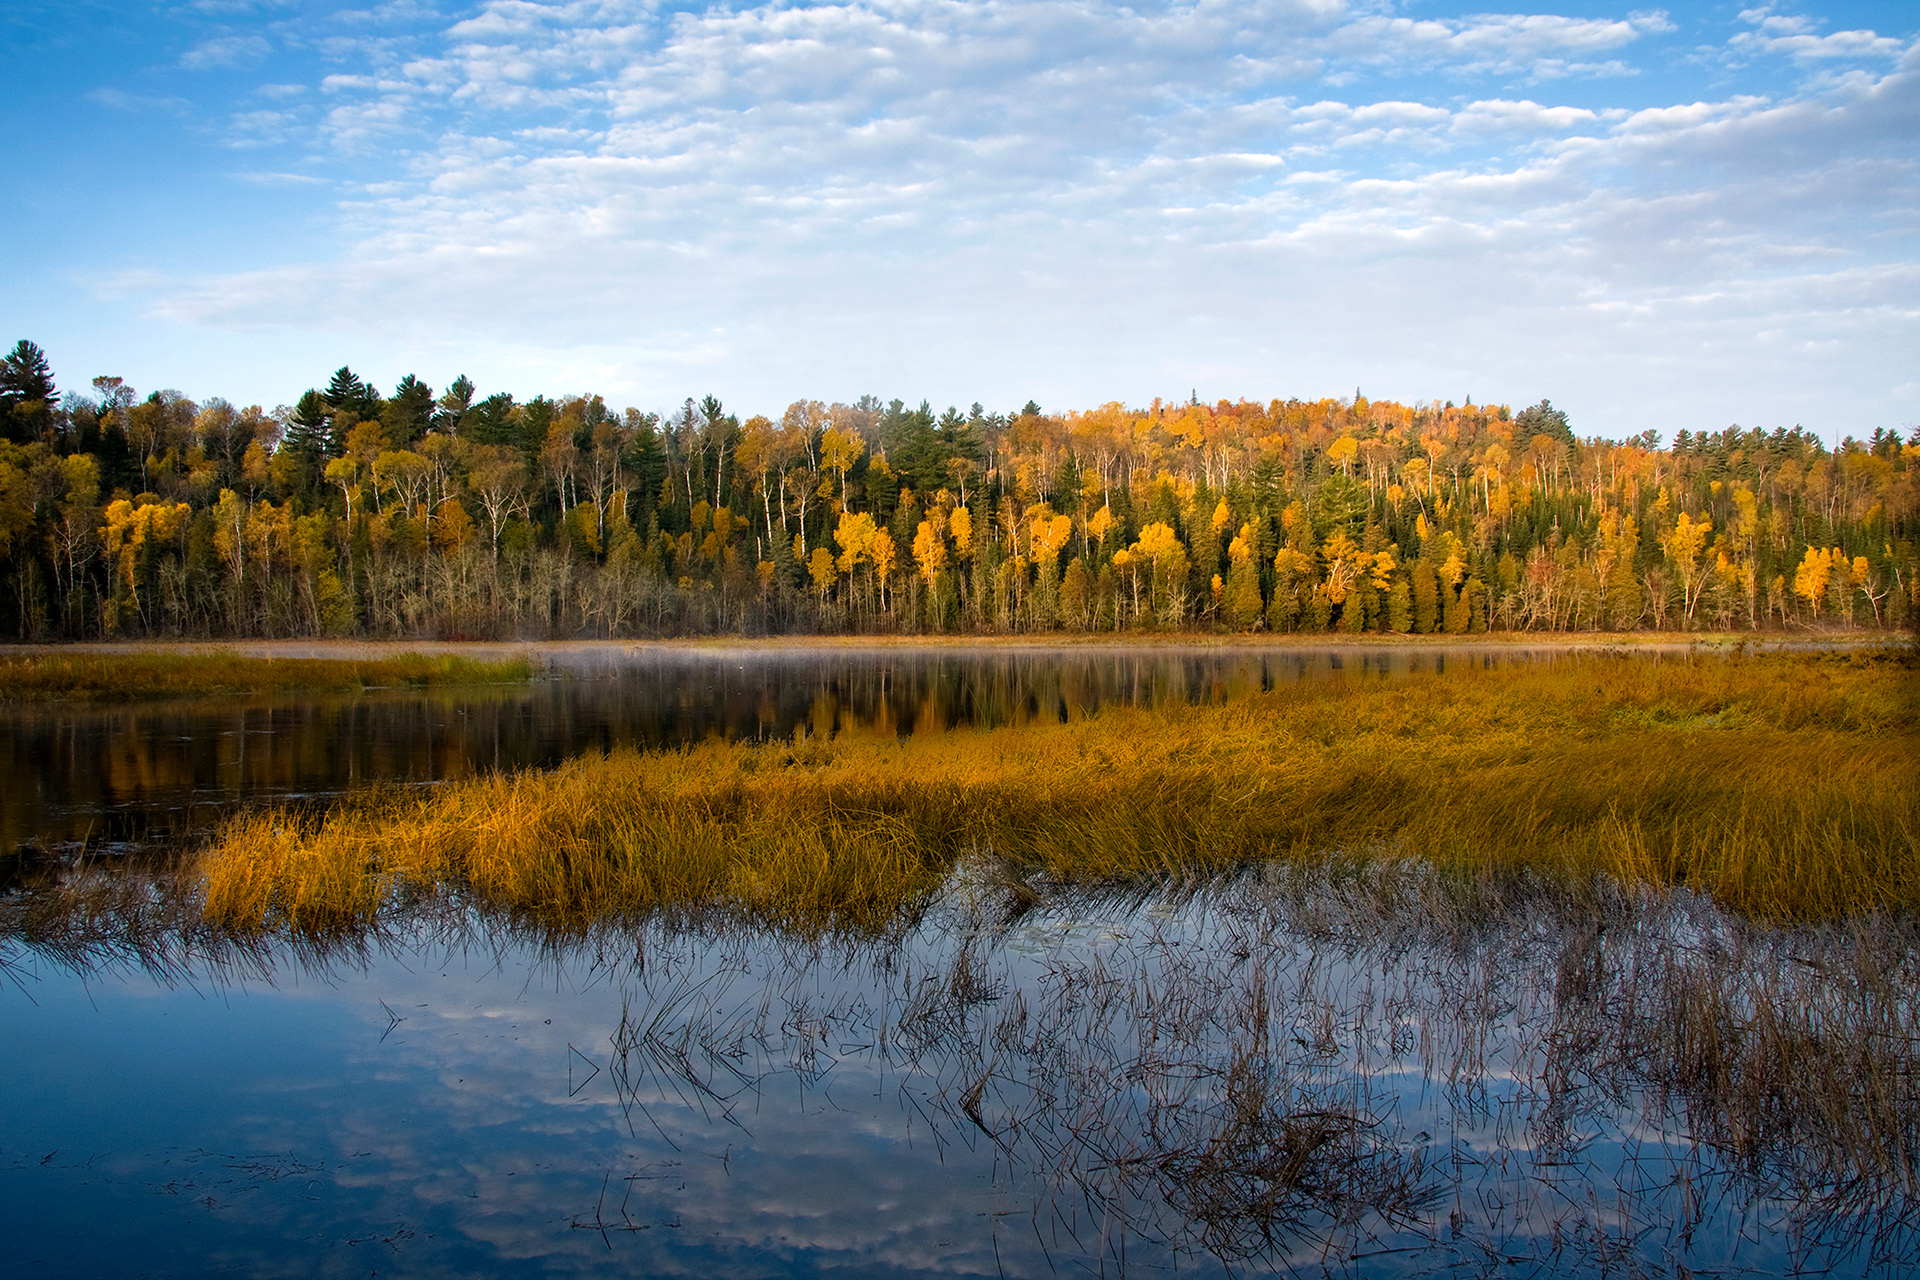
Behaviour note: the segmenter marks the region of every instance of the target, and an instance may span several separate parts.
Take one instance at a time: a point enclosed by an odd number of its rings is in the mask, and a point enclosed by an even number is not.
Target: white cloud
[[[1753,31],[1736,33],[1729,41],[1730,48],[1745,55],[1782,54],[1804,61],[1873,58],[1900,58],[1912,47],[1908,43],[1867,30],[1847,30],[1822,36],[1815,33],[1819,24],[1806,16],[1775,13],[1770,6],[1741,11],[1739,19],[1756,27]]]
[[[1842,379],[1908,406],[1881,373],[1920,340],[1920,324],[1896,296],[1912,275],[1920,70],[1868,73],[1790,93],[1722,92],[1680,102],[1582,92],[1582,106],[1554,102],[1540,86],[1558,74],[1624,67],[1641,40],[1673,29],[1664,12],[1611,18],[1499,15],[1415,20],[1349,5],[1226,0],[1176,7],[1054,0],[1024,5],[901,0],[671,12],[621,0],[493,0],[431,37],[329,45],[319,114],[236,112],[234,136],[352,157],[371,168],[338,209],[339,256],[196,278],[110,280],[180,326],[343,334],[433,366],[439,359],[530,379],[519,390],[585,383],[635,398],[728,381],[730,399],[917,389],[956,401],[1047,392],[1054,404],[1145,396],[1214,379],[1221,394],[1310,391],[1365,381],[1405,395],[1491,393],[1588,405],[1583,430],[1623,429],[1649,396],[1723,426],[1718,400],[1812,404]],[[1756,10],[1744,16],[1756,39],[1820,39],[1802,21]],[[259,183],[301,167],[261,163]],[[1363,72],[1381,89],[1339,88]]]
[[[185,69],[196,70],[247,65],[265,60],[272,52],[272,46],[264,37],[254,34],[221,36],[202,41],[181,56],[180,65]]]
[[[1343,25],[1329,42],[1340,51],[1369,62],[1442,64],[1464,74],[1530,72],[1541,79],[1581,73],[1622,74],[1628,67],[1616,61],[1595,62],[1589,59],[1621,49],[1647,34],[1662,33],[1673,29],[1664,12],[1634,13],[1625,19],[1588,19],[1546,15],[1490,14],[1451,20],[1419,20],[1401,17],[1364,17]]]

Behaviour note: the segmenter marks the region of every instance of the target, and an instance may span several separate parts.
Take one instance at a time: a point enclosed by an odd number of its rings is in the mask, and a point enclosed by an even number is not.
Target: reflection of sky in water
[[[1466,651],[1410,646],[1381,649],[1010,648],[981,649],[590,649],[557,655],[569,678],[519,686],[262,700],[185,700],[127,706],[35,705],[0,709],[0,854],[28,845],[138,842],[206,828],[237,802],[292,799],[322,800],[379,782],[419,783],[499,769],[546,767],[583,752],[724,738],[934,734],[965,726],[1058,722],[1109,706],[1230,701],[1301,681],[1387,679],[1501,663],[1540,661],[1555,651],[1508,647]]]
[[[1222,1271],[1145,1162],[1120,1200],[1103,1205],[1117,1151],[1163,1156],[1183,1121],[1153,1098],[1217,1104],[1256,1005],[1297,1110],[1346,1103],[1377,1122],[1361,1144],[1387,1163],[1421,1156],[1431,1197],[1411,1220],[1318,1221],[1256,1263],[1365,1275],[1509,1269],[1775,1272],[1791,1265],[1791,1206],[1752,1196],[1715,1156],[1686,1142],[1687,1116],[1663,1117],[1564,1050],[1576,1027],[1554,1010],[1553,949],[1520,928],[1471,946],[1349,947],[1296,932],[1258,932],[1230,911],[1148,907],[1075,919],[1041,914],[986,932],[943,912],[896,950],[839,954],[761,940],[648,932],[556,958],[533,947],[409,946],[355,968],[163,986],[142,975],[75,977],[29,958],[0,1000],[14,1042],[0,1123],[0,1204],[12,1268],[77,1274],[118,1270],[137,1257],[155,1274],[449,1274],[624,1270],[648,1274],[1064,1274],[1101,1264],[1154,1274],[1177,1260],[1156,1234],[1179,1237],[1181,1273]]]

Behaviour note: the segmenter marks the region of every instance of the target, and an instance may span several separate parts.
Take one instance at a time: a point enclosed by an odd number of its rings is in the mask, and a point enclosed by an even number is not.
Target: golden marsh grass
[[[378,794],[318,817],[272,810],[236,817],[196,859],[206,917],[230,927],[316,929],[372,921],[393,905],[444,889],[554,924],[660,909],[722,907],[784,926],[877,929],[928,900],[962,858],[979,857],[1013,885],[1209,879],[1273,860],[1416,859],[1448,878],[1540,877],[1688,886],[1754,918],[1805,921],[1920,906],[1920,729],[1911,649],[1870,653],[1664,658],[1580,655],[1533,667],[1294,687],[1224,706],[1110,710],[1070,723],[903,739],[728,743],[580,758],[552,771],[493,776],[415,792]]]
[[[228,651],[178,652],[143,651],[127,653],[58,653],[0,657],[0,702],[66,699],[115,700],[199,696],[261,695],[300,692],[355,692],[375,688],[462,685],[527,681],[534,673],[534,665],[524,658],[482,661],[447,654],[408,654],[379,658],[261,658]]]

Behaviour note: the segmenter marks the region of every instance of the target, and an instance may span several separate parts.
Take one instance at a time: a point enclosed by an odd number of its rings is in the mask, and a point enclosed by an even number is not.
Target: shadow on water
[[[705,740],[864,735],[884,737],[1069,719],[1107,707],[1225,702],[1301,681],[1386,679],[1455,666],[1539,662],[1547,651],[1500,650],[1010,649],[843,650],[655,649],[570,653],[556,659],[560,678],[517,685],[262,699],[211,699],[111,706],[47,703],[0,707],[0,850],[111,851],[190,838],[242,805],[284,801],[321,803],[369,785],[433,783],[491,771],[552,767],[573,756],[625,746],[664,747]]]
[[[1312,1274],[1764,1274],[1823,1269],[1896,1275],[1920,1263],[1920,1035],[1914,926],[1886,921],[1794,929],[1748,924],[1690,896],[1447,884],[1416,869],[1285,871],[1179,890],[1033,895],[990,866],[969,865],[927,914],[877,941],[747,931],[718,916],[628,921],[556,936],[435,899],[379,934],[234,938],[167,914],[164,873],[81,872],[49,895],[88,904],[64,936],[10,897],[2,929],[11,1023],[46,1048],[14,1080],[1,1174],[16,1255],[102,1261],[135,1244],[167,1272],[207,1249],[251,1272],[299,1252],[319,1272],[369,1265],[417,1274],[622,1268],[658,1274],[1035,1274],[1290,1271]]]

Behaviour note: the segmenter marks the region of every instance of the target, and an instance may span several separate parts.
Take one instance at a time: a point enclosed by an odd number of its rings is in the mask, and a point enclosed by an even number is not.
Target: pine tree
[[[433,424],[436,406],[432,388],[410,373],[402,378],[380,415],[392,449],[409,449],[426,434]]]
[[[10,354],[0,361],[0,436],[20,444],[29,441],[37,435],[55,395],[55,388],[49,364],[42,350],[29,340],[21,339]]]
[[[1411,589],[1407,579],[1396,577],[1388,595],[1385,630],[1398,634],[1405,634],[1411,629],[1413,622],[1413,609]]]
[[[383,402],[378,394],[345,365],[334,373],[324,396],[331,409],[353,412],[360,421],[378,417]]]
[[[9,355],[0,361],[0,408],[10,410],[21,403],[35,401],[50,404],[56,393],[49,363],[43,351],[29,340],[21,339]]]
[[[433,429],[449,435],[460,434],[465,416],[474,403],[475,386],[463,373],[450,384],[447,391],[438,400],[432,421]]]

